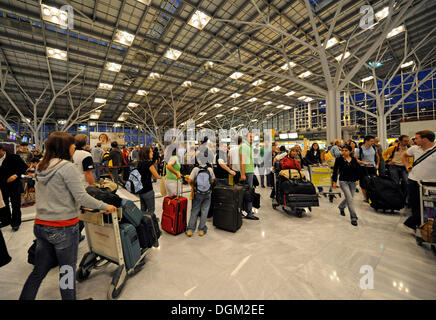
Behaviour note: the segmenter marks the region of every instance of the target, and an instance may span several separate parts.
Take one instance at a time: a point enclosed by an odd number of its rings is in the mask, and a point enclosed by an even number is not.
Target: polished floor
[[[436,258],[427,246],[418,247],[412,233],[403,229],[402,224],[408,214],[405,210],[398,214],[375,213],[362,199],[359,192],[355,200],[358,208],[359,226],[355,227],[350,224],[349,216],[340,216],[337,209],[338,199],[332,204],[325,198],[321,199],[320,206],[301,218],[271,208],[270,189],[259,189],[262,197],[259,213],[260,221],[244,220],[241,229],[235,233],[218,230],[208,221],[209,230],[205,237],[199,237],[197,233],[190,239],[183,234],[176,236],[164,233],[160,239],[160,247],[151,249],[148,253],[146,264],[140,272],[128,279],[119,299],[335,299],[436,299]],[[32,227],[33,207],[24,208],[24,218],[29,220],[14,234],[9,227],[2,229],[10,254],[14,258],[11,263],[0,269],[0,299],[17,299],[24,283],[32,268],[27,262],[27,250],[33,239]],[[115,266],[110,265],[101,270],[93,270],[88,280],[78,284],[78,299],[106,299],[106,294]],[[38,293],[37,299],[60,299],[57,269],[52,269],[45,279]],[[369,275],[365,268],[373,268],[373,288],[362,289],[361,282],[369,284],[361,278]],[[80,243],[79,258],[87,251],[87,242]],[[156,212],[160,218],[162,199],[156,199]],[[120,195],[134,199],[136,197],[120,189]]]

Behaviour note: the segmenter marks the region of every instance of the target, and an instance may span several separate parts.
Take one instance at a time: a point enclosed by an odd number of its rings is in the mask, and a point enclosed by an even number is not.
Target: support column
[[[380,98],[379,94],[376,98],[377,112],[377,134],[380,140],[380,143],[383,149],[386,149],[388,145],[387,142],[387,118],[385,114],[385,99],[383,94]]]
[[[308,110],[307,108],[308,116],[308,128],[311,129],[312,127],[312,112],[311,103],[308,103]]]
[[[341,108],[339,92],[335,90],[329,90],[326,101],[327,101],[326,106],[327,130],[327,143],[329,143],[335,139],[342,139],[341,124]]]

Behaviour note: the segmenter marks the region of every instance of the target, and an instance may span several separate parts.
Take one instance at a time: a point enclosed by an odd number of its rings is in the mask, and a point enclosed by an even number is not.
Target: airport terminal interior
[[[0,300],[118,299],[133,300],[436,300],[436,1],[421,0],[0,0]]]

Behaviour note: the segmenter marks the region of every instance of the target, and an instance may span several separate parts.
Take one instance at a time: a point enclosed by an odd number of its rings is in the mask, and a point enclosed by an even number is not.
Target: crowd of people
[[[190,238],[197,229],[200,237],[207,233],[207,217],[211,203],[212,185],[226,185],[245,184],[249,186],[271,187],[273,200],[275,190],[274,165],[285,157],[290,157],[294,169],[301,170],[308,166],[330,166],[332,170],[332,188],[341,188],[345,198],[338,206],[340,214],[344,217],[346,206],[349,211],[352,225],[357,226],[357,211],[353,199],[359,183],[364,200],[368,202],[367,193],[367,177],[379,175],[388,176],[402,187],[402,196],[406,198],[413,215],[403,224],[414,230],[420,225],[420,210],[418,181],[424,179],[436,179],[435,133],[426,129],[417,133],[413,139],[403,135],[384,151],[377,138],[368,135],[360,142],[335,140],[325,152],[315,142],[304,155],[300,146],[296,145],[289,150],[275,142],[265,142],[262,148],[254,150],[253,133],[238,137],[237,143],[231,146],[224,144],[212,144],[206,137],[200,141],[198,146],[188,152],[181,143],[165,160],[163,150],[155,146],[120,147],[117,142],[111,142],[111,150],[103,150],[100,143],[90,147],[87,135],[79,134],[74,137],[67,133],[53,132],[45,143],[45,151],[42,155],[39,150],[28,151],[28,144],[21,144],[15,154],[6,153],[0,144],[0,186],[1,190],[0,209],[0,227],[11,226],[14,231],[18,230],[21,223],[20,196],[22,189],[21,176],[25,174],[34,175],[36,182],[36,214],[34,233],[37,240],[35,266],[24,285],[20,299],[34,299],[41,283],[55,261],[71,267],[75,273],[79,242],[85,238],[81,234],[84,225],[78,220],[79,206],[114,212],[115,207],[92,197],[84,190],[106,174],[121,186],[125,186],[133,166],[137,169],[141,177],[142,189],[137,193],[142,211],[155,214],[155,195],[153,183],[160,179],[165,194],[169,196],[179,195],[181,183],[189,184],[193,191],[191,213],[185,233]],[[260,220],[254,213],[252,199],[244,199],[243,216],[250,220]],[[11,261],[0,231],[0,266]],[[76,294],[75,288],[61,289],[62,299],[75,299]],[[198,217],[200,222],[197,228]]]

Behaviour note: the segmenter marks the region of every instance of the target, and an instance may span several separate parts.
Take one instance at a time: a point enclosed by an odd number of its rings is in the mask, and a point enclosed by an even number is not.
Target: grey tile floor
[[[357,228],[350,224],[349,216],[341,217],[337,208],[340,200],[336,199],[330,204],[326,198],[321,199],[320,206],[301,218],[271,208],[270,189],[259,189],[262,196],[259,213],[260,221],[244,220],[242,228],[235,234],[216,229],[208,220],[209,231],[202,239],[196,232],[192,238],[188,238],[183,234],[175,236],[163,232],[160,242],[160,247],[149,250],[146,264],[140,272],[128,279],[119,299],[335,299],[436,299],[436,258],[428,247],[418,247],[412,233],[403,229],[402,224],[408,214],[406,210],[394,215],[374,212],[362,199],[360,192],[355,199],[358,210],[359,224]],[[32,219],[35,210],[31,207],[23,209],[23,217],[31,220],[23,223],[18,232],[13,233],[9,227],[2,229],[9,250],[14,261],[0,269],[0,299],[17,299],[24,283],[32,268],[27,262],[27,250],[33,241]],[[106,299],[106,294],[115,266],[110,265],[101,270],[94,270],[87,281],[78,284],[78,299]],[[37,299],[60,299],[57,269],[53,269],[45,279],[38,293]],[[360,270],[363,265],[370,265],[374,271],[374,288],[365,290],[360,288],[361,276]],[[88,251],[86,240],[79,246],[79,259]],[[161,217],[162,199],[156,199],[156,214]],[[132,199],[136,197],[120,189],[120,195]]]

